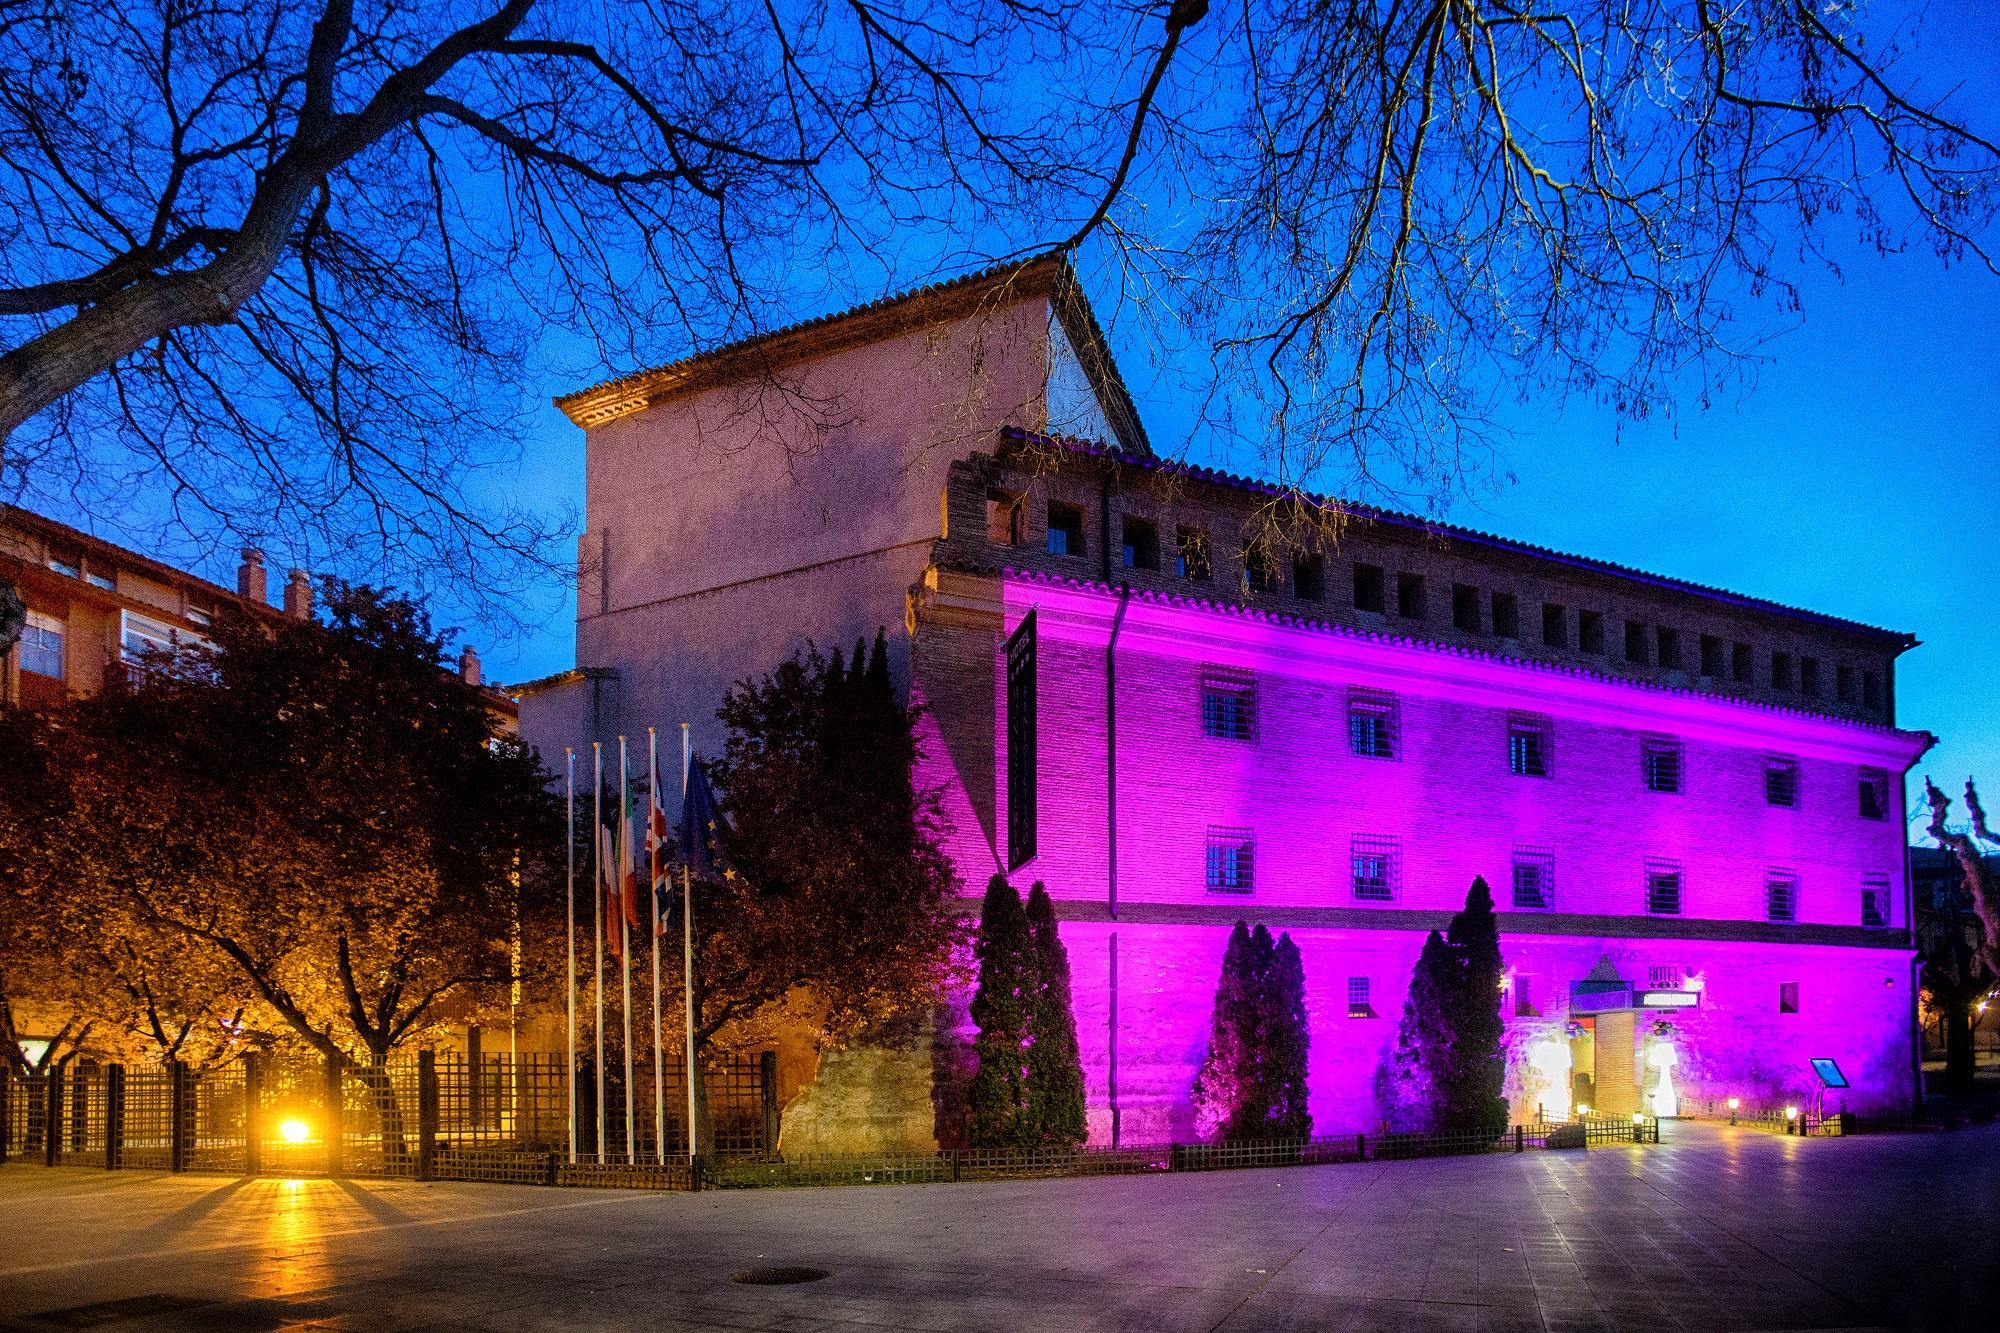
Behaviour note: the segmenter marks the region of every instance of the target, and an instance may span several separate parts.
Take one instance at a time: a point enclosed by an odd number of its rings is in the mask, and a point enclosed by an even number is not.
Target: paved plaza
[[[2000,1304],[2000,1128],[1810,1141],[1681,1123],[1657,1146],[1194,1175],[679,1195],[450,1184],[215,1179],[11,1166],[0,1168],[0,1325],[10,1329],[443,1330],[609,1329],[956,1330],[1568,1330],[1994,1328]],[[768,1266],[812,1266],[830,1275],[803,1286],[745,1286],[731,1275]]]

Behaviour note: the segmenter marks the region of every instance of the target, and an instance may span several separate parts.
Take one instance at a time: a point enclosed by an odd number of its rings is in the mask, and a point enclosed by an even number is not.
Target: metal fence
[[[1928,1122],[1920,1111],[1896,1114],[1865,1114],[1840,1110],[1828,1111],[1803,1102],[1779,1106],[1738,1104],[1731,1107],[1727,1099],[1703,1099],[1682,1104],[1683,1117],[1776,1133],[1806,1137],[1839,1137],[1863,1133],[1904,1132],[1938,1127]]]

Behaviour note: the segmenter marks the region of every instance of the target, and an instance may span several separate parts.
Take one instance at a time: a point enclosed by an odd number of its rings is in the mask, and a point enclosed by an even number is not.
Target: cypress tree
[[[1244,1084],[1253,1074],[1251,996],[1251,936],[1246,921],[1237,921],[1226,944],[1212,1010],[1211,1035],[1192,1090],[1197,1132],[1202,1139],[1223,1139],[1237,1116]]]
[[[1029,1103],[1027,1056],[1029,1045],[1034,954],[1027,919],[1018,893],[1001,874],[992,877],[984,899],[977,945],[978,983],[969,1012],[979,1031],[974,1045],[979,1065],[968,1089],[969,1134],[975,1147],[1026,1147],[1035,1141]]]
[[[1428,934],[1414,968],[1398,1032],[1396,1046],[1381,1087],[1382,1108],[1391,1131],[1401,1133],[1431,1132],[1443,1127],[1452,1038],[1449,1010],[1462,972],[1455,952],[1435,929]]]
[[[1071,1148],[1081,1145],[1088,1135],[1083,1074],[1073,1006],[1071,974],[1065,946],[1061,940],[1051,898],[1039,880],[1032,887],[1025,910],[1035,964],[1035,988],[1030,1013],[1030,1045],[1027,1053],[1029,1117],[1043,1146]]]
[[[1308,1104],[1308,1075],[1309,1033],[1305,1003],[1305,983],[1302,955],[1287,932],[1278,939],[1265,986],[1266,1018],[1264,1025],[1263,1083],[1268,1097],[1264,1126],[1265,1137],[1300,1140],[1311,1135],[1311,1117]]]
[[[1500,984],[1504,973],[1492,893],[1482,876],[1474,878],[1463,909],[1451,918],[1446,937],[1458,960],[1458,977],[1447,1011],[1451,1034],[1451,1055],[1444,1090],[1445,1124],[1452,1132],[1484,1134],[1495,1138],[1506,1130],[1510,1112],[1502,1095],[1505,1072]]]

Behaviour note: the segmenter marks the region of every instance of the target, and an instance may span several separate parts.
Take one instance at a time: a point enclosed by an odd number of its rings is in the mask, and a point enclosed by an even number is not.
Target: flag
[[[669,824],[656,785],[648,793],[647,848],[651,877],[656,935],[665,935],[670,912],[669,889],[671,881],[668,865]]]
[[[637,870],[632,835],[630,790],[621,790],[619,803],[618,848],[619,896],[627,926],[635,928],[640,925],[637,906]],[[621,772],[624,761],[623,743],[621,739]]]
[[[603,922],[610,952],[614,958],[623,957],[619,926],[621,909],[620,900],[620,886],[622,881],[619,839],[617,835],[619,805],[605,798],[607,794],[600,785],[597,855],[599,887],[605,906]]]
[[[697,759],[690,762],[688,782],[678,833],[682,861],[694,876],[733,878],[723,847],[725,829],[702,765]]]

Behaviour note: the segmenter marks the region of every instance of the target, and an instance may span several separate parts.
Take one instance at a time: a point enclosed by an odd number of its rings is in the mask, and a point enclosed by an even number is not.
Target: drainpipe
[[[1130,582],[1121,582],[1118,593],[1119,599],[1106,648],[1107,893],[1108,914],[1113,924],[1107,940],[1109,977],[1107,1093],[1111,1116],[1112,1147],[1120,1145],[1120,1117],[1117,1077],[1118,1031],[1117,869],[1118,827],[1117,804],[1117,728],[1116,647],[1129,602]]]

